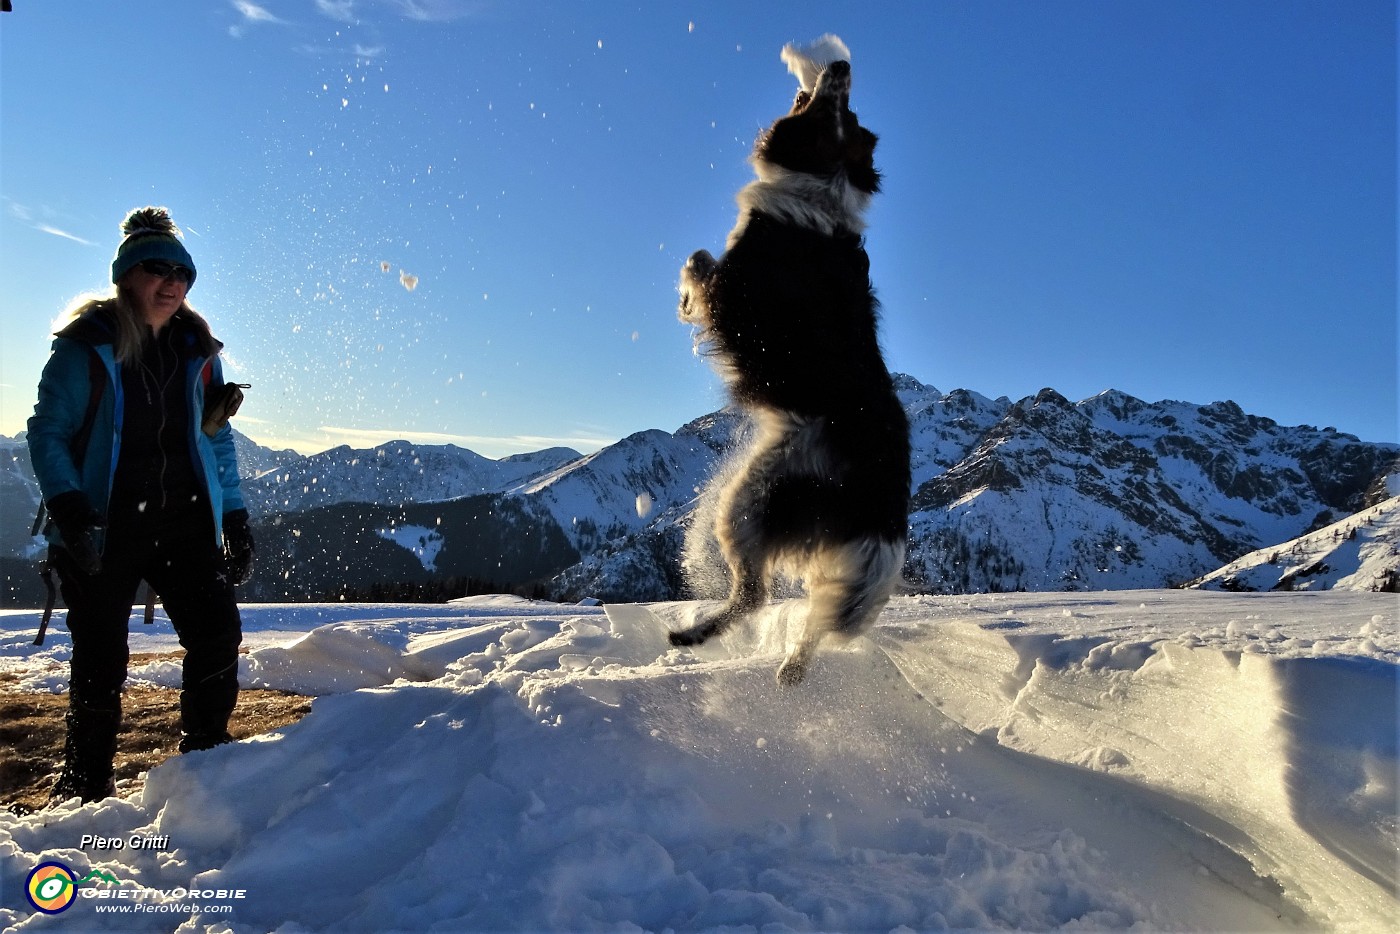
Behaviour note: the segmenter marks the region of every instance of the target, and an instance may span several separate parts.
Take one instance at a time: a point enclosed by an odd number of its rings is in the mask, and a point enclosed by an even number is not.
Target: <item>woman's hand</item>
[[[85,574],[94,575],[100,573],[102,565],[91,532],[95,528],[102,528],[106,525],[104,517],[92,507],[86,495],[80,491],[70,491],[53,498],[46,506],[54,524],[58,529],[63,546],[78,568]]]
[[[223,531],[226,567],[231,582],[235,585],[245,584],[251,578],[255,549],[252,535],[248,522],[249,516],[246,509],[238,509],[223,515]]]

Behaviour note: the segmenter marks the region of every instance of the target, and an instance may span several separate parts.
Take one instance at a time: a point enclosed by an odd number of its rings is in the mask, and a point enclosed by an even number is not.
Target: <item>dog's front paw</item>
[[[705,284],[717,265],[712,255],[702,249],[693,254],[682,269],[679,286],[680,299],[678,309],[678,317],[684,322],[704,327],[708,320],[708,305],[705,295]]]
[[[682,282],[706,279],[713,271],[717,263],[714,257],[706,250],[698,250],[690,256],[682,270]]]
[[[678,318],[685,323],[703,326],[705,319],[705,302],[697,289],[688,289],[682,286],[677,310]]]

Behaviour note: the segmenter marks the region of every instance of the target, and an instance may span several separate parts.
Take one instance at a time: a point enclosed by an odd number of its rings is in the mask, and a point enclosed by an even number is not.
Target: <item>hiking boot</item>
[[[183,754],[191,752],[209,749],[222,745],[233,742],[233,737],[225,731],[208,733],[184,733],[179,744],[179,752]]]
[[[84,804],[115,796],[115,783],[109,768],[106,777],[81,772],[65,766],[51,793],[48,804],[52,806],[61,804],[75,797],[80,799]]]
[[[117,735],[121,720],[121,709],[105,709],[89,706],[70,696],[70,706],[65,718],[67,728],[64,747],[64,765],[49,802],[57,803],[76,797],[87,803],[111,796],[115,793],[113,765],[117,746]]]

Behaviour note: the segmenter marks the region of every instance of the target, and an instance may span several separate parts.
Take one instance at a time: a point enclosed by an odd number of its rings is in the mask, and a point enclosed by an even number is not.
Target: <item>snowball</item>
[[[814,90],[817,78],[823,69],[833,61],[842,60],[849,62],[851,57],[849,50],[842,40],[833,34],[827,33],[807,46],[799,47],[792,43],[785,45],[781,53],[781,59],[787,66],[789,71],[797,77],[801,88],[809,92]]]

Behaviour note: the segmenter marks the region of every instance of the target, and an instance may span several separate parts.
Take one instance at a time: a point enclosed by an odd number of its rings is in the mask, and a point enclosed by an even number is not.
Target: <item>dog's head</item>
[[[775,166],[788,171],[816,177],[830,184],[846,183],[868,196],[879,191],[880,177],[874,166],[873,155],[878,140],[874,133],[861,126],[855,113],[850,109],[851,67],[847,61],[833,61],[822,70],[812,91],[800,90],[790,112],[758,136],[752,159],[761,178],[765,175],[765,168]]]

